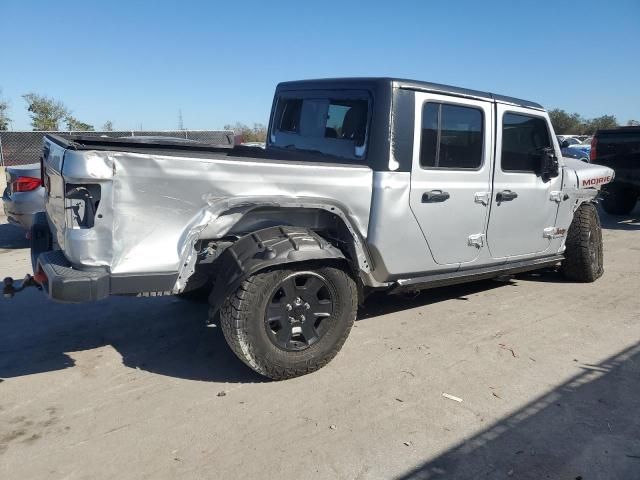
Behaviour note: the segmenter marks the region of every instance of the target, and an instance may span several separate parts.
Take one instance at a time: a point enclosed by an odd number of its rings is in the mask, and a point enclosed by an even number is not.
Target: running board
[[[392,288],[391,293],[409,290],[419,290],[439,287],[493,278],[503,275],[515,274],[539,269],[554,266],[564,259],[563,255],[557,255],[552,257],[547,257],[534,260],[521,261],[489,266],[466,270],[444,273],[427,275],[427,276],[398,280],[394,288]]]

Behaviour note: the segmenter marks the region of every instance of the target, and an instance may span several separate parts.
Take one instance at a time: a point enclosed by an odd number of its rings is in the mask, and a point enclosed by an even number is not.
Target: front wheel
[[[281,380],[310,373],[326,365],[339,351],[346,340],[355,319],[357,308],[357,290],[354,280],[342,270],[332,267],[321,267],[309,269],[285,269],[258,273],[248,278],[225,300],[220,312],[221,325],[226,341],[237,356],[246,364],[260,374],[275,380]]]
[[[565,277],[570,280],[580,282],[592,282],[599,278],[604,273],[603,262],[603,248],[601,227],[596,207],[591,203],[584,203],[577,209],[567,234],[565,257],[561,269]]]

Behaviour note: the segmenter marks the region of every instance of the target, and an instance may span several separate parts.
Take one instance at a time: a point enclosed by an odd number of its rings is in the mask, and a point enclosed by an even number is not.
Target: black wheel
[[[576,211],[567,235],[565,257],[561,269],[565,277],[573,281],[584,282],[593,282],[603,274],[603,251],[601,227],[596,207],[591,203],[584,203]]]
[[[608,213],[614,215],[625,215],[630,213],[635,206],[638,196],[636,192],[632,189],[614,185],[603,190],[603,196],[602,205],[604,210]]]
[[[245,280],[236,291],[226,299],[220,311],[221,325],[226,341],[237,356],[246,364],[261,375],[277,380],[290,378],[310,373],[326,365],[339,351],[346,340],[355,319],[357,308],[357,290],[354,280],[341,269],[330,267],[308,269],[268,271],[254,275]]]

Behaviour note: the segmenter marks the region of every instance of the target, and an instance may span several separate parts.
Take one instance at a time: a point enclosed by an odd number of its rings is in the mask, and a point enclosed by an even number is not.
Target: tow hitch
[[[38,283],[35,277],[29,274],[27,274],[21,282],[19,286],[15,286],[15,282],[13,278],[9,277],[4,278],[3,283],[3,296],[6,298],[12,298],[16,293],[21,291],[28,287],[35,287],[41,290],[42,286]]]

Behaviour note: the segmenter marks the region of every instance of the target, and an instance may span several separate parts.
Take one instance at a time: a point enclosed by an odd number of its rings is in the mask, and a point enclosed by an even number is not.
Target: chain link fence
[[[175,130],[171,131],[90,131],[86,132],[72,131],[0,131],[0,166],[26,165],[39,162],[42,150],[43,136],[47,134],[53,134],[65,137],[72,135],[103,137],[113,137],[148,136],[169,137],[193,140],[214,145],[229,145],[233,135],[233,131],[221,130]]]

